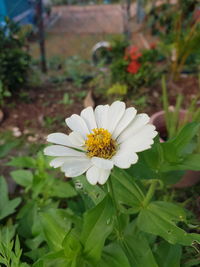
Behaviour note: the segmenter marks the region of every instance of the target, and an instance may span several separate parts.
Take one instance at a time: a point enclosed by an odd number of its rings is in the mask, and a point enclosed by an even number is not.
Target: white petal
[[[72,147],[72,143],[71,143],[68,135],[61,133],[53,133],[47,136],[47,141],[53,143],[60,145],[62,145]]]
[[[113,167],[113,161],[111,160],[101,158],[97,157],[92,157],[91,160],[94,165],[99,168],[104,169],[112,169]]]
[[[73,114],[73,115],[65,120],[66,122],[66,123],[71,130],[77,132],[85,139],[87,135],[88,133],[89,135],[89,131],[87,126],[86,123],[83,118],[82,118],[78,115],[77,114]]]
[[[134,119],[137,112],[137,110],[135,108],[131,107],[126,109],[124,114],[120,121],[119,122],[115,130],[112,135],[115,140],[122,132],[133,120]]]
[[[131,136],[139,131],[142,127],[148,123],[150,119],[148,115],[146,114],[138,114],[128,127],[119,135],[118,140],[117,138],[118,143],[120,143],[126,140]]]
[[[85,155],[85,153],[84,152],[80,152],[70,148],[62,146],[56,145],[51,145],[53,146],[49,146],[44,149],[44,154],[50,156],[75,156],[84,157]]]
[[[87,171],[91,166],[91,162],[89,158],[73,157],[68,157],[67,159],[62,166],[61,169],[61,170],[66,173],[64,174],[68,177],[75,177],[80,175]]]
[[[110,107],[108,113],[108,121],[106,130],[107,129],[111,134],[114,131],[117,125],[124,114],[125,110],[125,103],[120,101],[115,101]]]
[[[157,134],[157,132],[155,130],[155,126],[153,125],[147,124],[137,133],[132,136],[122,143],[121,142],[120,148],[123,149],[130,149],[130,148],[135,152],[140,152],[150,148],[153,143],[154,143],[153,139]]]
[[[94,167],[91,167],[87,170],[86,175],[86,177],[89,183],[93,185],[96,185],[98,181],[99,173],[99,169],[97,167],[93,166]]]
[[[55,168],[60,167],[62,166],[65,161],[66,161],[68,157],[56,157],[56,158],[52,160],[49,164],[50,166]]]
[[[89,183],[93,185],[97,184],[98,183],[102,185],[106,182],[110,174],[110,170],[107,170],[101,169],[95,166],[93,166],[89,169],[88,170],[86,174],[86,177]]]
[[[96,120],[95,119],[94,112],[92,107],[89,107],[85,108],[83,111],[82,109],[81,116],[85,121],[90,132],[94,129],[97,128]]]
[[[85,143],[85,141],[81,135],[77,132],[71,132],[69,135],[69,139],[72,144],[77,147],[83,146]]]
[[[98,105],[95,109],[95,111],[94,112],[97,125],[98,128],[102,128],[107,129],[107,125],[108,115],[109,106],[107,105]]]
[[[120,149],[118,152],[112,159],[114,161],[114,165],[115,165],[120,168],[128,168],[133,164],[134,164],[138,161],[138,157],[136,153],[135,153],[131,150]]]

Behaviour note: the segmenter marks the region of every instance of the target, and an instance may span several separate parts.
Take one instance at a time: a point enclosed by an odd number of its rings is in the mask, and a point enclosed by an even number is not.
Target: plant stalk
[[[108,191],[110,194],[112,199],[116,214],[116,219],[118,227],[118,236],[119,240],[123,240],[123,237],[121,225],[119,218],[120,213],[117,201],[116,202],[115,194],[113,188],[111,177],[108,180],[107,184],[108,186]]]
[[[153,180],[150,186],[146,196],[143,202],[143,207],[147,207],[147,206],[151,200],[154,194],[156,188],[157,182],[157,180]]]

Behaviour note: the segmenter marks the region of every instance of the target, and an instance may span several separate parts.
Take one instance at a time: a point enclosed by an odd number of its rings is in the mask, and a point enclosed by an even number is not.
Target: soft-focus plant
[[[166,128],[168,138],[172,138],[176,136],[180,131],[187,123],[192,121],[195,122],[200,122],[200,109],[197,104],[199,100],[199,96],[197,95],[191,102],[189,106],[185,109],[182,108],[182,106],[184,98],[182,94],[179,94],[177,97],[175,106],[170,106],[166,84],[165,76],[163,76],[162,79],[162,96],[163,106],[165,114]],[[200,147],[200,144],[197,146]]]
[[[3,105],[3,99],[10,96],[10,95],[18,90],[24,86],[27,80],[27,76],[29,68],[30,62],[30,57],[25,48],[26,40],[24,35],[22,34],[21,29],[17,24],[7,19],[6,18],[5,25],[0,27],[0,41],[1,39],[0,46],[0,82],[1,80],[0,89],[0,100]]]
[[[123,96],[127,94],[128,90],[127,85],[118,83],[117,83],[115,84],[114,84],[108,89],[107,94],[110,95],[116,95]]]
[[[188,72],[190,73],[198,71],[199,61],[199,46],[200,36],[199,19],[197,14],[198,8],[198,1],[186,0],[188,1],[180,0],[174,4],[166,3],[162,5],[156,9],[154,5],[152,8],[152,13],[153,14],[149,15],[149,20],[155,19],[158,24],[156,30],[159,35],[161,39],[160,47],[162,48],[162,52],[165,56],[168,62],[169,66],[169,71],[172,79],[177,80],[180,76],[181,71]]]
[[[128,86],[129,91],[133,91],[141,87],[151,86],[160,76],[162,69],[157,67],[157,63],[159,60],[160,55],[158,50],[154,48],[152,49],[148,49],[140,51],[136,46],[128,46],[127,42],[122,40],[120,44],[119,40],[116,44],[114,43],[110,51],[112,61],[111,62],[110,67],[111,83],[115,83],[124,84]],[[117,50],[117,45],[119,47]]]

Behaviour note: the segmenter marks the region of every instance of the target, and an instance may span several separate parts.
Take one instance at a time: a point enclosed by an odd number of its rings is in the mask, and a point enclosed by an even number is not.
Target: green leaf
[[[0,145],[0,158],[5,157],[11,150],[17,146],[18,146],[19,142],[17,141],[14,141]]]
[[[127,258],[126,255],[118,243],[112,243],[107,246],[104,247],[102,254],[101,259],[95,267],[131,267]]]
[[[139,267],[149,266],[150,267],[161,267],[159,266],[158,266],[155,260],[150,247],[144,235],[140,233],[135,232],[135,234],[133,235],[129,235],[125,236],[124,245],[124,251],[125,251],[130,263],[130,266]]]
[[[42,226],[45,236],[47,242],[50,248],[55,251],[62,249],[62,243],[66,235],[71,228],[71,221],[67,219],[67,214],[65,210],[57,209],[52,209],[47,212],[43,213],[40,214],[40,215]]]
[[[178,165],[179,170],[189,170],[200,171],[200,154],[189,154],[191,155],[187,155],[184,159],[181,164]]]
[[[21,156],[23,157],[15,157],[11,159],[12,160],[7,163],[8,166],[12,166],[22,168],[34,168],[36,167],[36,163],[35,159],[31,158],[33,157]]]
[[[200,266],[200,258],[195,258],[197,259],[193,259],[186,261],[188,262],[183,263],[181,267],[196,267]]]
[[[52,190],[50,194],[52,197],[67,198],[73,197],[77,195],[77,194],[76,190],[72,187],[70,183],[66,181],[64,182],[60,180],[55,180],[53,185]]]
[[[65,237],[62,244],[64,251],[65,254],[68,259],[73,261],[74,260],[77,258],[82,249],[82,246],[78,237],[74,230],[70,231],[69,231]]]
[[[0,220],[15,212],[16,207],[20,204],[21,200],[20,198],[16,198],[12,200],[9,200],[8,195],[8,188],[5,179],[4,180],[3,176],[0,176]]]
[[[71,264],[68,263],[65,257],[64,252],[65,251],[61,250],[57,252],[53,252],[49,253],[43,257],[39,259],[36,263],[33,264],[33,267],[58,267],[72,267]]]
[[[181,254],[182,254],[181,246],[179,245],[172,245],[164,241],[161,241],[158,245],[156,250],[155,252],[155,256],[158,263],[159,267],[180,267]]]
[[[78,193],[86,195],[86,194],[88,195],[91,200],[92,198],[93,203],[97,205],[99,203],[104,199],[105,195],[105,193],[102,188],[98,186],[94,186],[89,183],[84,175],[82,175],[76,178],[73,178],[73,181],[75,186]]]
[[[84,219],[83,230],[81,236],[81,240],[84,245],[84,252],[87,258],[93,260],[93,261],[97,261],[101,258],[100,257],[104,243],[109,234],[112,232],[113,228],[113,220],[114,210],[113,206],[112,201],[109,196],[106,196],[98,205],[84,214]]]
[[[200,123],[192,122],[193,123],[188,123],[180,132],[174,139],[168,141],[168,143],[172,144],[176,149],[178,151],[179,155],[183,154],[185,148],[190,142],[198,132],[200,127]]]
[[[200,242],[200,235],[196,234],[189,234],[175,224],[180,221],[185,221],[185,213],[183,209],[178,206],[174,204],[160,201],[156,201],[150,203],[146,208],[142,209],[137,219],[137,225],[139,229],[145,232],[163,237],[167,241],[172,244],[191,245],[195,242]]]
[[[12,171],[11,174],[12,177],[15,182],[20,185],[26,187],[30,187],[32,185],[33,179],[33,175],[31,171],[27,170],[15,170],[17,171]]]
[[[32,200],[31,201],[27,201],[25,205],[21,208],[17,216],[18,222],[18,233],[22,236],[27,240],[27,239],[32,237],[33,231],[32,233],[32,228],[35,223],[39,221],[38,211],[39,207],[38,207],[36,202]]]
[[[117,202],[118,200],[119,204],[124,204],[130,208],[126,208],[122,206],[121,205],[121,210],[122,212],[133,213],[138,213],[141,208],[142,203],[144,199],[144,194],[140,187],[132,177],[127,173],[125,171],[118,168],[115,168],[111,175],[112,176],[108,179],[112,179],[112,181],[114,192],[117,197]]]

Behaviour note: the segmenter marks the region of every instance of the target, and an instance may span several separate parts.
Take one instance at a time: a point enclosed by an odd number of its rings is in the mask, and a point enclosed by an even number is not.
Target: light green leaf
[[[92,198],[93,203],[97,205],[99,203],[104,199],[105,195],[105,193],[102,188],[98,186],[94,186],[89,183],[84,175],[82,175],[76,178],[73,178],[73,181],[75,186],[78,193],[86,195],[86,194],[88,195],[91,200]]]
[[[155,252],[155,256],[158,263],[159,267],[180,267],[181,254],[182,254],[181,246],[179,245],[172,245],[164,241],[163,241],[159,243]]]
[[[43,213],[40,214],[41,222],[45,237],[48,244],[51,249],[55,251],[62,249],[62,243],[66,235],[71,228],[71,222],[72,221],[68,220],[67,214],[65,210],[57,209],[52,209],[47,212]]]
[[[98,205],[84,214],[84,219],[83,230],[81,236],[81,240],[84,245],[84,253],[88,259],[90,259],[94,261],[99,261],[100,257],[104,243],[109,234],[112,232],[113,228],[113,220],[114,210],[113,206],[112,201],[109,196],[106,196]]]
[[[16,207],[20,204],[21,200],[20,198],[16,198],[12,200],[9,200],[8,195],[8,188],[5,179],[4,180],[3,176],[0,176],[0,220],[15,212]]]
[[[184,159],[182,163],[178,165],[179,170],[189,170],[200,171],[200,154],[189,154],[191,155],[187,155]]]
[[[76,196],[77,194],[76,190],[72,187],[70,183],[66,181],[64,182],[60,180],[56,180],[53,185],[52,190],[50,193],[51,196],[53,197],[68,198]]]
[[[36,263],[33,264],[33,267],[66,267],[72,267],[71,264],[68,263],[65,257],[64,252],[65,251],[61,250],[57,252],[52,252],[39,259]]]
[[[183,209],[174,204],[160,201],[150,203],[146,208],[142,209],[137,219],[137,225],[139,229],[145,232],[160,236],[164,238],[167,241],[172,244],[179,244],[188,246],[193,244],[193,242],[200,242],[200,235],[196,234],[190,234],[186,233],[183,229],[180,228],[175,224],[179,221],[185,221],[185,215]]]
[[[33,179],[33,175],[31,171],[27,170],[15,170],[17,171],[12,171],[11,174],[12,177],[15,182],[20,185],[26,187],[30,187],[32,185]]]
[[[20,157],[15,157],[11,159],[12,160],[7,163],[8,166],[12,166],[22,168],[32,168],[36,167],[36,160],[31,157],[24,156]]]
[[[69,231],[65,237],[62,244],[66,258],[73,261],[73,260],[77,260],[76,259],[80,253],[82,249],[82,246],[78,237],[74,230],[70,231]]]
[[[116,243],[112,243],[105,247],[104,248],[102,254],[101,259],[95,267],[131,267],[127,258],[124,252],[120,246]]]
[[[140,187],[133,178],[129,174],[124,171],[120,169],[116,168],[111,175],[112,176],[108,179],[112,179],[113,188],[118,200],[119,204],[126,204],[124,205],[131,207],[128,209],[122,207],[124,206],[121,206],[122,212],[135,213],[139,212],[141,208],[142,203],[144,199],[144,194]]]
[[[183,153],[185,148],[188,144],[198,132],[200,127],[200,123],[192,122],[193,123],[188,123],[180,132],[175,138],[167,142],[168,143],[172,144],[176,149],[176,150],[179,154],[179,155]]]

